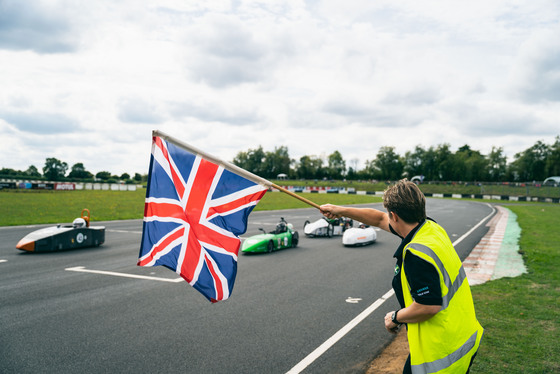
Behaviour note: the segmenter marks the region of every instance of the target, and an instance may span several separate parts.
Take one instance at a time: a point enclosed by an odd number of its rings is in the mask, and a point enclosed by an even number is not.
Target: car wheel
[[[292,247],[297,247],[299,239],[299,235],[297,231],[293,233],[292,238]]]
[[[274,251],[274,243],[271,241],[269,241],[267,247],[267,252],[270,253]]]

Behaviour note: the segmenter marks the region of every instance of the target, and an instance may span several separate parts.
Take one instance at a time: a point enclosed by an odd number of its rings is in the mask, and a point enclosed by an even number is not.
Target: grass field
[[[521,231],[520,248],[529,272],[519,277],[496,280],[472,288],[478,317],[486,332],[480,350],[471,373],[560,373],[560,347],[558,343],[560,322],[560,220],[560,205],[537,203],[506,204],[517,215]],[[0,192],[0,226],[48,223],[68,223],[78,216],[83,208],[89,208],[93,222],[122,219],[141,219],[143,214],[145,190],[132,191]],[[382,201],[379,197],[368,195],[303,194],[306,198],[320,205],[327,202],[338,204],[362,204]],[[267,193],[255,210],[271,210],[309,207],[305,203],[281,193]]]
[[[116,220],[142,218],[144,207],[145,190],[129,191],[111,191],[90,190],[86,191],[24,191],[12,192],[4,191],[0,192],[0,226],[54,223],[67,223],[72,222],[74,218],[79,217],[83,208],[89,209],[92,221]]]
[[[39,224],[52,223],[68,223],[80,215],[83,208],[89,209],[92,222],[99,221],[131,219],[142,219],[144,210],[145,190],[141,189],[134,191],[112,191],[90,190],[66,191],[15,191],[0,191],[0,226]],[[335,202],[339,204],[362,204],[376,202],[380,202],[382,198],[369,195],[315,194],[303,194],[304,197],[319,205],[329,202]],[[310,207],[309,205],[285,194],[277,192],[268,192],[254,210],[272,210]]]
[[[529,272],[517,278],[506,278],[493,281],[472,288],[478,317],[485,330],[485,335],[471,373],[560,373],[560,345],[558,341],[560,337],[560,232],[558,228],[560,221],[560,206],[556,204],[531,204],[507,205],[506,207],[516,213],[521,230],[520,248]]]

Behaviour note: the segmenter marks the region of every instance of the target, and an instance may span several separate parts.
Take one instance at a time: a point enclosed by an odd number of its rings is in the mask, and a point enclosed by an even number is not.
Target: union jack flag
[[[237,259],[241,241],[238,236],[246,232],[248,215],[267,191],[267,187],[249,180],[181,147],[175,143],[154,135],[153,140],[145,205],[142,240],[138,262],[138,266],[165,266],[177,273],[212,302],[227,299],[231,294],[237,271]]]

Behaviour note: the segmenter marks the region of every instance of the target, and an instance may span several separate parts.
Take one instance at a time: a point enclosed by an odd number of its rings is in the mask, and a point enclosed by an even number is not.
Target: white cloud
[[[104,0],[89,2],[0,0],[0,141],[8,145],[5,154],[26,154],[26,158],[4,157],[0,166],[24,170],[32,163],[40,169],[47,157],[56,157],[71,165],[80,161],[92,172],[103,170],[130,174],[147,171],[152,129],[158,129],[229,161],[239,152],[262,146],[266,151],[285,145],[294,159],[307,155],[325,156],[338,149],[347,161],[359,159],[359,166],[374,158],[381,146],[393,146],[401,155],[419,145],[426,147],[447,143],[454,149],[466,144],[486,154],[494,146],[501,146],[510,157],[541,140],[551,144],[558,133],[560,111],[560,46],[559,42],[560,4],[554,0],[476,0],[466,3],[431,1],[354,1],[349,4],[331,0],[303,1],[215,1],[209,2],[169,0],[139,3],[131,0],[115,2]]]
[[[65,9],[64,4],[59,2],[37,1],[27,5],[25,1],[11,0],[1,0],[0,5],[0,48],[16,50],[30,50],[40,53],[59,53],[74,52],[78,47],[79,41],[78,30],[72,23],[72,19]]]
[[[37,134],[56,134],[80,131],[80,125],[77,121],[62,114],[54,113],[34,112],[30,113],[22,112],[2,113],[0,115],[6,122],[12,125],[20,131]]]
[[[510,78],[516,92],[522,100],[532,102],[560,102],[560,40],[557,35],[560,35],[560,24],[552,30],[544,32],[539,32],[533,35],[526,41],[522,45]]]
[[[129,123],[160,124],[164,122],[164,117],[160,114],[160,110],[150,101],[139,98],[122,98],[118,104],[118,119],[122,122]]]

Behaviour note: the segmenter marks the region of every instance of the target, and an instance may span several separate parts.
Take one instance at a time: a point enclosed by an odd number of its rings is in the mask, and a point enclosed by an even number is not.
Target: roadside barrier
[[[452,198],[461,199],[465,198],[485,200],[516,201],[525,202],[523,201],[532,202],[560,203],[560,198],[535,197],[529,196],[490,195],[488,194],[471,194],[425,193],[425,197],[444,198]],[[354,189],[332,188],[324,188],[320,189],[315,187],[307,187],[305,188],[289,186],[281,186],[293,192],[312,193],[326,193],[349,194],[368,195],[383,196],[383,191],[357,191]],[[272,189],[272,191],[277,191],[279,190]]]

